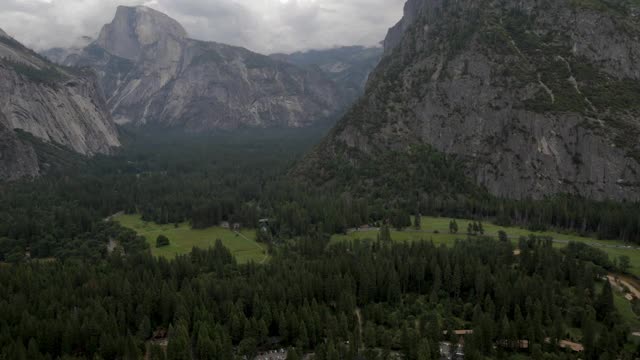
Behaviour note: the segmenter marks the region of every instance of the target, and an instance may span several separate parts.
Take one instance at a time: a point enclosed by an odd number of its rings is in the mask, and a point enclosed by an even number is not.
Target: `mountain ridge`
[[[640,50],[637,13],[593,9],[587,2],[559,1],[551,6],[532,0],[509,4],[492,1],[454,3],[435,0],[416,1],[409,0],[405,9],[405,19],[390,30],[383,59],[370,78],[364,98],[349,111],[322,143],[294,172],[297,176],[330,180],[334,171],[331,164],[341,158],[356,169],[390,151],[402,151],[412,144],[426,144],[442,152],[464,160],[468,176],[497,196],[513,198],[540,198],[559,193],[568,193],[595,199],[640,200],[640,168],[638,146],[640,127],[636,98],[640,95],[638,86]],[[596,24],[602,30],[595,34],[590,29]]]
[[[97,87],[95,76],[89,72],[59,67],[49,62],[8,35],[4,32],[0,39],[0,130],[4,145],[1,150],[0,180],[13,180],[23,177],[33,177],[42,173],[44,163],[38,160],[38,155],[30,142],[16,135],[15,130],[21,130],[30,134],[46,143],[62,145],[82,155],[108,154],[120,146],[118,132],[108,111],[101,92]]]
[[[143,125],[147,124],[183,128],[188,131],[202,131],[248,127],[304,127],[328,121],[346,105],[342,91],[319,70],[302,68],[235,46],[190,39],[180,24],[166,15],[143,6],[135,7],[119,7],[112,22],[104,26],[98,39],[76,55],[72,55],[64,61],[64,65],[90,67],[96,71],[113,117],[121,124]]]
[[[285,61],[303,67],[318,68],[340,87],[348,98],[347,103],[353,103],[363,94],[369,75],[380,61],[383,53],[383,49],[379,47],[350,46],[332,48],[319,50],[310,50],[285,54],[280,53],[269,55],[275,59]]]

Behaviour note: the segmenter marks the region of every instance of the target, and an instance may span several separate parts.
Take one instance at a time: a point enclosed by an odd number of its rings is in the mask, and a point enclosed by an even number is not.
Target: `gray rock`
[[[12,39],[7,37],[0,39],[0,125],[3,140],[1,174],[0,179],[13,179],[25,176],[34,176],[40,174],[40,166],[30,145],[15,136],[14,130],[22,130],[46,142],[62,145],[78,153],[89,156],[99,153],[107,154],[120,145],[117,130],[108,111],[94,74],[84,71],[73,71],[54,65]]]
[[[298,52],[290,54],[274,54],[269,56],[275,59],[285,61],[303,67],[319,69],[339,86],[345,93],[348,97],[347,102],[352,103],[363,94],[369,74],[374,70],[382,57],[383,49],[379,47],[350,46],[321,50],[311,50],[303,52]]]
[[[346,116],[301,167],[305,171],[326,168],[336,156],[348,155],[357,167],[360,158],[374,159],[383,152],[406,149],[409,144],[428,144],[438,150],[465,160],[468,174],[495,195],[513,198],[538,198],[557,193],[572,193],[595,199],[640,200],[640,92],[638,84],[640,65],[640,28],[637,15],[632,11],[593,9],[568,0],[549,2],[530,0],[509,3],[493,1],[479,3],[472,1],[409,0],[405,8],[405,18],[390,31],[385,43],[385,58],[371,76],[365,98]]]
[[[40,175],[40,165],[35,151],[31,145],[20,140],[14,131],[5,127],[2,121],[0,123],[0,181],[11,181],[27,177],[32,178]],[[5,116],[0,112],[0,120]]]
[[[160,50],[169,50],[174,41],[178,42],[187,37],[187,32],[179,23],[162,13],[147,7],[141,6],[134,7],[118,6],[114,20],[110,23],[104,26],[96,42],[97,45],[116,56],[131,60],[137,60],[145,54],[145,47],[159,44],[165,48]],[[179,54],[175,53],[173,58],[159,60],[176,60]]]
[[[328,119],[345,105],[346,100],[341,90],[319,70],[302,68],[258,54],[242,48],[190,39],[180,24],[163,14],[144,7],[119,7],[113,22],[104,27],[97,41],[86,48],[81,54],[71,56],[65,60],[65,65],[88,66],[96,71],[110,110],[117,123],[138,125],[151,124],[183,128],[192,131],[203,131],[222,128],[227,129],[242,127],[304,127]]]

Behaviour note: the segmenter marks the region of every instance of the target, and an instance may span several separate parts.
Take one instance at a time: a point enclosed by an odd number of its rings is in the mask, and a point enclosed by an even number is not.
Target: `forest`
[[[513,244],[490,239],[457,242],[451,249],[426,242],[402,244],[381,240],[326,247],[322,235],[309,235],[280,247],[269,265],[239,265],[220,243],[210,250],[198,250],[169,262],[140,251],[123,256],[109,256],[98,265],[82,261],[39,263],[0,268],[0,346],[5,359],[139,359],[148,351],[152,359],[230,359],[254,356],[260,349],[289,348],[288,359],[295,359],[314,350],[316,359],[389,359],[400,353],[407,359],[439,359],[439,342],[460,340],[453,334],[461,328],[473,331],[464,337],[466,359],[507,358],[516,353],[530,354],[533,359],[632,359],[634,350],[625,345],[628,331],[614,305],[610,283],[598,281],[606,272],[571,249],[555,250],[547,239],[522,239],[520,256],[515,256]],[[559,349],[558,342],[578,336],[584,347],[583,355]],[[165,336],[169,337],[166,355],[156,340]]]
[[[536,201],[516,201],[494,198],[464,178],[455,161],[424,147],[408,159],[382,160],[377,166],[385,172],[379,185],[315,187],[289,176],[289,169],[321,136],[317,129],[278,133],[246,131],[240,134],[221,133],[207,136],[127,132],[125,148],[115,156],[79,161],[36,180],[0,184],[0,359],[140,359],[146,353],[154,360],[251,358],[262,350],[288,349],[287,359],[298,359],[315,352],[315,359],[440,359],[440,343],[461,341],[456,330],[473,330],[464,336],[465,356],[470,359],[506,358],[521,355],[537,359],[634,359],[640,350],[628,340],[629,327],[613,304],[612,287],[602,278],[613,267],[605,252],[577,243],[560,250],[554,248],[548,238],[521,238],[517,252],[513,243],[489,238],[461,239],[452,247],[437,247],[430,242],[397,243],[385,235],[377,240],[329,244],[330,235],[364,224],[404,227],[412,214],[467,218],[537,229],[557,229],[608,239],[640,243],[640,211],[637,204],[594,202],[568,196]],[[197,249],[172,261],[152,257],[145,239],[109,220],[109,216],[121,211],[141,214],[144,220],[165,224],[188,222],[197,229],[232,220],[257,227],[258,219],[270,218],[268,233],[259,232],[262,241],[269,242],[271,260],[262,266],[252,263],[240,265],[220,242],[212,249]],[[585,353],[574,353],[559,346],[563,340],[582,343]],[[412,177],[393,168],[404,160],[417,165]],[[114,250],[108,246],[114,241],[121,246]],[[345,180],[359,174],[343,174]]]

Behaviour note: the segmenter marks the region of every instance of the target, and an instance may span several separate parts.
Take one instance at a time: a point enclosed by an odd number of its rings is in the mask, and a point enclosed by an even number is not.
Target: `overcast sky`
[[[262,53],[285,52],[309,49],[320,49],[343,45],[376,45],[383,39],[387,29],[401,18],[404,0],[0,0],[0,27],[26,45],[39,50],[57,46],[70,46],[82,35],[96,36],[103,24],[111,22],[117,5],[147,5],[168,14],[183,24],[192,38],[215,41],[242,46]]]

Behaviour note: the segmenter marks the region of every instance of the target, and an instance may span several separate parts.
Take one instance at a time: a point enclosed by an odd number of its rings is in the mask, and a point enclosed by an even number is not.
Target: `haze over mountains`
[[[520,2],[408,0],[405,16],[389,33],[385,42],[385,56],[370,78],[365,95],[337,125],[329,136],[297,169],[298,173],[317,182],[331,182],[339,170],[337,163],[356,170],[368,167],[382,156],[393,152],[407,153],[412,145],[425,144],[466,163],[467,175],[495,195],[513,198],[541,198],[551,194],[568,193],[596,199],[640,200],[640,85],[640,28],[638,24],[638,8],[629,1],[595,7],[588,1]]]
[[[353,46],[322,50],[311,50],[303,52],[298,52],[290,54],[275,54],[271,55],[272,58],[288,62],[303,67],[314,68],[318,68],[332,79],[345,94],[348,103],[352,103],[363,93],[369,75],[378,64],[382,56],[383,49],[379,47],[368,48],[360,46]]]

